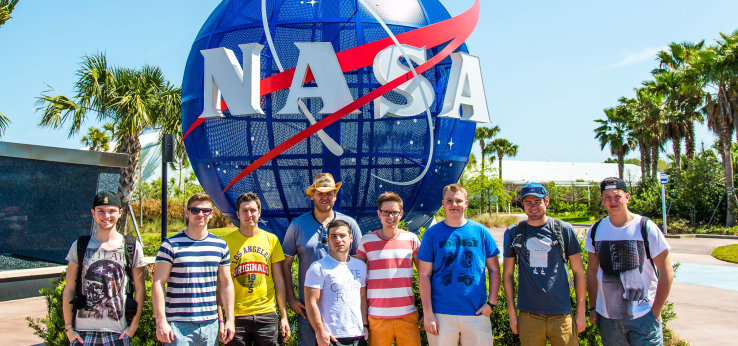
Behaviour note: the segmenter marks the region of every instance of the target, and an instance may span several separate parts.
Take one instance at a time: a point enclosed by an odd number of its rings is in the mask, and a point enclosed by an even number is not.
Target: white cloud
[[[613,64],[600,68],[603,70],[612,69],[630,65],[636,64],[647,61],[654,61],[655,58],[658,52],[662,50],[666,50],[667,48],[665,45],[660,47],[645,48],[640,51],[634,53],[630,52],[625,52],[622,56],[621,60]]]

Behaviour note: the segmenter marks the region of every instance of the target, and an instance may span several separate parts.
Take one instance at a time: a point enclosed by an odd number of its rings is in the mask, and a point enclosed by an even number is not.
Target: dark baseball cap
[[[619,189],[625,192],[626,193],[628,193],[627,186],[625,182],[623,180],[616,177],[609,177],[601,181],[600,186],[601,193],[608,189]]]
[[[106,205],[112,205],[121,208],[122,204],[120,199],[117,194],[110,191],[99,191],[95,196],[93,202],[93,208],[97,206]]]
[[[543,185],[539,183],[532,182],[525,185],[520,191],[521,199],[529,195],[532,195],[541,198],[547,197],[547,191]]]

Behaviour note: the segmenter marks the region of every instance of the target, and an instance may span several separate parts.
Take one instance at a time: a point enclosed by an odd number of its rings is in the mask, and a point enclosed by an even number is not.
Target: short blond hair
[[[400,209],[402,210],[403,208],[403,201],[401,197],[396,193],[391,191],[388,191],[383,193],[378,197],[377,207],[379,211],[380,207],[381,209],[381,205],[385,202],[394,202],[398,203]]]
[[[469,197],[468,196],[467,190],[462,186],[459,184],[450,184],[446,186],[445,186],[443,190],[443,194],[445,197],[446,192],[450,191],[455,193],[457,192],[461,192],[463,193],[465,198]]]

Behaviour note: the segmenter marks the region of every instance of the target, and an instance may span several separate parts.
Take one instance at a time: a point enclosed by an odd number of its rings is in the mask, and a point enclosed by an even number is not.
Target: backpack
[[[565,248],[568,246],[566,239],[563,235],[563,228],[562,221],[555,218],[551,218],[553,223],[553,241],[552,246],[555,246],[564,262],[566,268],[568,264],[568,259]],[[526,241],[526,226],[527,220],[522,220],[513,228],[513,236],[511,246],[515,253],[516,261],[519,266],[522,249]],[[571,274],[567,267],[566,269],[567,276],[570,288],[573,284]]]
[[[135,252],[136,244],[136,238],[132,236],[124,236],[125,242],[124,246],[125,260],[125,270],[127,278],[125,316],[129,324],[137,310],[137,302],[133,299],[134,286],[132,274],[133,257]],[[76,313],[78,309],[86,307],[86,298],[82,293],[81,281],[82,277],[82,265],[91,236],[86,235],[78,237],[76,251],[79,264],[76,276],[75,297],[71,302],[73,306],[72,317],[74,325],[76,322]]]
[[[645,252],[647,257],[651,263],[654,269],[654,271],[657,277],[659,276],[658,270],[651,256],[649,243],[647,231],[648,231],[647,226],[648,221],[651,219],[643,215],[639,226],[641,235],[644,242]],[[595,238],[595,234],[599,223],[604,219],[600,219],[591,227],[590,232],[590,236],[593,247],[594,246]]]

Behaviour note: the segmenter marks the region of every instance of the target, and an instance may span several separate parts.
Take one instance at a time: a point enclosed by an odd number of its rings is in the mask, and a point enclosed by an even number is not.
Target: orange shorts
[[[378,318],[369,316],[369,346],[383,346],[392,345],[394,341],[396,346],[420,346],[420,338],[418,318],[417,312],[410,315],[398,318]]]

